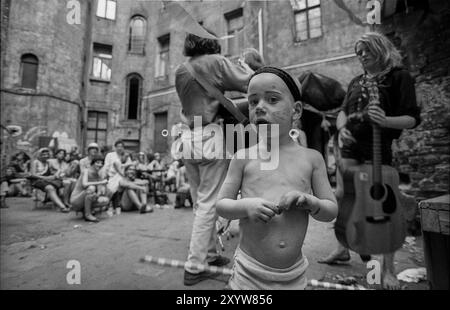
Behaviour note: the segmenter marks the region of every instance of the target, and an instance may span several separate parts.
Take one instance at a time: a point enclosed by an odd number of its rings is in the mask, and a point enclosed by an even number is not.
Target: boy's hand
[[[280,200],[279,207],[281,211],[289,210],[292,207],[301,209],[312,213],[316,212],[318,207],[316,202],[317,198],[311,195],[307,194],[297,191],[290,191],[282,196]]]
[[[339,147],[341,147],[346,144],[350,145],[351,144],[356,142],[355,138],[353,137],[351,133],[348,129],[344,127],[338,133],[338,143]]]
[[[246,209],[248,217],[253,221],[262,221],[265,223],[269,222],[275,215],[279,213],[277,206],[273,203],[269,201],[259,198],[246,198]]]

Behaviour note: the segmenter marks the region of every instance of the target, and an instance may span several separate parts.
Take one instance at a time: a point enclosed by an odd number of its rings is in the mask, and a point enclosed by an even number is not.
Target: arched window
[[[140,75],[133,73],[128,76],[126,80],[127,93],[126,110],[126,118],[129,120],[135,120],[139,119],[140,115],[140,105],[142,89],[142,79]]]
[[[140,54],[144,54],[145,42],[146,26],[146,22],[144,18],[140,16],[136,16],[131,19],[129,33],[129,48],[128,48],[130,52]]]
[[[24,88],[36,89],[37,84],[38,70],[38,66],[39,62],[37,57],[35,55],[31,54],[24,54],[21,58],[21,86]]]

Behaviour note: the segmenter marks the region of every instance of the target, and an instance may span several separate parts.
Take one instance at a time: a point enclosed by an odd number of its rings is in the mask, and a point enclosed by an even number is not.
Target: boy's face
[[[136,169],[133,167],[129,167],[126,172],[126,176],[131,180],[134,180],[136,177]]]
[[[118,143],[115,147],[116,148],[116,152],[119,154],[123,154],[125,151],[124,145],[122,143]]]
[[[282,79],[274,74],[270,73],[261,73],[252,78],[249,84],[248,89],[249,112],[250,122],[257,125],[262,124],[278,124],[280,135],[288,134],[292,126],[292,118],[294,111],[294,99],[289,89]]]
[[[88,154],[93,157],[93,156],[97,155],[98,151],[96,148],[91,148],[88,150]]]
[[[42,153],[41,151],[41,156],[40,156],[43,161],[47,161],[50,157],[50,156],[49,152],[45,151],[43,151]]]
[[[96,170],[100,170],[103,166],[104,165],[103,161],[99,160],[94,162],[94,166]]]
[[[65,153],[61,151],[62,152],[59,152],[56,154],[56,158],[59,160],[63,160],[65,157]]]

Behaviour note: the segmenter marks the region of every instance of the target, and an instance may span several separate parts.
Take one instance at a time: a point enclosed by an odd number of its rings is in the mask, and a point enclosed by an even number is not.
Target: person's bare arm
[[[83,188],[86,188],[90,186],[94,186],[107,184],[108,181],[106,179],[104,180],[99,181],[91,182],[88,181],[88,169],[85,169],[81,176],[82,178],[82,184]]]
[[[36,160],[33,160],[30,167],[30,174],[33,176],[37,176],[36,171]]]
[[[312,217],[319,221],[329,222],[336,218],[338,210],[337,203],[329,182],[326,169],[325,163],[320,153],[314,150],[309,150],[313,168],[311,184],[314,195],[297,191],[292,191],[285,194],[280,200],[279,206],[282,210],[286,210],[292,207],[299,208],[308,211]]]
[[[138,185],[133,182],[129,181],[125,179],[121,179],[123,180],[120,180],[120,186],[127,189],[138,190],[139,190],[143,191],[148,192],[148,190],[146,186],[142,186]]]
[[[226,178],[222,186],[218,196],[218,200],[216,204],[216,209],[219,215],[228,219],[233,219],[250,218],[251,220],[267,222],[274,216],[276,215],[276,210],[277,208],[275,204],[271,202],[258,197],[252,198],[245,198],[236,200],[238,192],[241,187],[244,167],[245,167],[245,160],[240,160],[233,158],[230,165]]]
[[[116,160],[113,164],[113,166],[117,173],[123,177],[124,175],[123,171],[122,170],[121,164],[117,161]]]

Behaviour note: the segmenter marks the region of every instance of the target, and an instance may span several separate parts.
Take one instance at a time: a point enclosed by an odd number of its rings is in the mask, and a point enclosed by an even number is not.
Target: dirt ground
[[[83,221],[80,215],[60,213],[50,207],[34,209],[34,202],[29,198],[9,198],[10,209],[1,209],[1,232],[0,289],[83,289],[170,290],[220,290],[224,288],[227,280],[224,276],[188,287],[183,285],[183,269],[142,263],[139,258],[149,255],[185,261],[187,255],[193,216],[191,208],[179,209],[155,209],[154,213],[141,215],[134,212],[109,217],[104,213],[100,215],[101,223],[93,224]],[[311,219],[303,250],[310,263],[307,273],[308,279],[314,279],[336,283],[348,277],[354,277],[360,285],[369,288],[380,289],[379,285],[369,286],[366,281],[366,275],[369,270],[356,253],[352,253],[352,259],[349,264],[336,266],[318,264],[317,260],[325,256],[334,248],[335,240],[332,223],[321,223]],[[418,237],[408,239],[396,256],[396,271],[424,266],[422,239]],[[66,278],[69,271],[66,264],[71,260],[79,261],[81,269],[80,276],[81,284],[68,284]],[[224,255],[231,259],[238,242],[238,236],[228,239],[224,238]],[[401,282],[404,289],[428,289],[427,281],[416,283]]]

